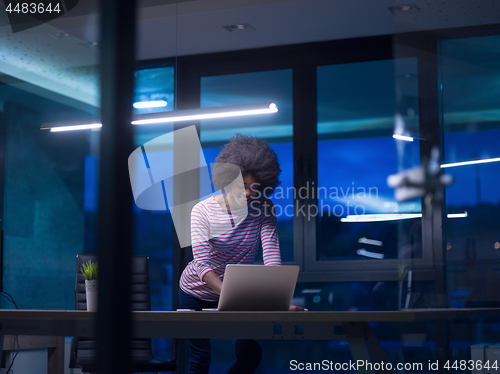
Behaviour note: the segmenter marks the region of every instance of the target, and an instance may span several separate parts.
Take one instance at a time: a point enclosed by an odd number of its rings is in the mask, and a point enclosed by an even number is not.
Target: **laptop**
[[[217,310],[222,311],[288,311],[290,307],[298,276],[299,270],[299,266],[294,265],[288,266],[241,265],[229,264],[226,268],[225,274]]]

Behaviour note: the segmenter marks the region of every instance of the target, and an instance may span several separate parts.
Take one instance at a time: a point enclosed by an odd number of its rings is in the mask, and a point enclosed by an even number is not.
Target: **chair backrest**
[[[148,256],[132,256],[132,274],[131,281],[132,285],[131,294],[131,299],[132,303],[131,308],[132,311],[147,311],[151,310],[150,298],[149,279]],[[75,289],[75,310],[87,310],[86,302],[85,279],[80,270],[83,264],[86,263],[90,260],[93,262],[97,261],[97,255],[93,254],[78,254],[77,257],[76,280]]]
[[[131,294],[131,311],[147,311],[151,310],[149,281],[148,256],[132,256],[132,274],[131,281],[132,285]],[[75,367],[82,366],[85,372],[95,372],[96,343],[95,340],[84,338],[72,338],[72,345],[70,363],[70,367]],[[77,261],[75,291],[75,310],[87,310],[86,302],[85,279],[80,270],[83,264],[90,260],[93,262],[97,261],[97,255],[93,254],[77,254]],[[134,364],[135,365],[142,362],[147,363],[153,359],[151,343],[151,339],[147,338],[136,339],[131,340],[131,350],[130,354]]]

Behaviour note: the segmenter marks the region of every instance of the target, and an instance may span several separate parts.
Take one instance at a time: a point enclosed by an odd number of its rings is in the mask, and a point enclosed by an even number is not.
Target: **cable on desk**
[[[11,295],[4,291],[0,291],[0,295],[3,296],[10,302],[14,305],[16,309],[19,309],[15,301]]]
[[[12,374],[14,373],[12,369],[11,369],[18,354],[20,349],[19,348],[19,344],[18,335],[16,335],[15,338],[12,351],[16,350],[15,354],[14,357],[13,357],[10,365],[6,372],[6,374]],[[16,344],[17,346],[17,350],[16,348]]]

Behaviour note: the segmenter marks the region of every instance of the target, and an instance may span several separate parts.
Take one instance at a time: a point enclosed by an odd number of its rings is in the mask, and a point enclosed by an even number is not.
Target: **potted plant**
[[[87,261],[89,262],[83,264],[80,269],[81,273],[83,274],[85,279],[86,297],[87,311],[97,312],[98,286],[97,280],[98,270],[98,262]]]

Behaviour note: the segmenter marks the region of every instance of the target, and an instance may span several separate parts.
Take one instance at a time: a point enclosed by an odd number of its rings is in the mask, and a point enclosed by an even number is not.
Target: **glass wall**
[[[288,69],[270,71],[202,77],[201,82],[201,94],[200,107],[206,107],[271,102],[275,103],[278,108],[278,113],[244,117],[200,121],[200,138],[205,159],[207,163],[213,163],[223,146],[228,142],[230,138],[239,134],[253,136],[264,139],[277,154],[282,172],[280,178],[281,184],[270,198],[275,205],[277,218],[278,232],[282,261],[293,261],[293,218],[294,214],[293,205],[293,148],[292,139],[293,135],[292,112],[292,71]],[[212,344],[212,357],[211,372],[223,372],[232,365],[234,358],[234,346],[230,340],[215,340]],[[262,364],[263,370],[269,370],[271,361]],[[262,248],[257,255],[257,262],[262,262]],[[267,360],[271,360],[274,355],[265,355]],[[273,344],[272,351],[277,348]],[[287,190],[292,192],[287,195]]]
[[[3,233],[3,290],[11,295],[19,307],[25,309],[74,309],[76,254],[87,251],[93,238],[87,226],[90,216],[97,206],[97,194],[98,182],[95,177],[97,149],[91,145],[96,132],[89,130],[57,133],[39,129],[43,123],[98,117],[99,113],[100,94],[98,24],[88,25],[87,34],[69,33],[61,23],[39,24],[35,27],[12,30],[2,5],[2,26],[0,30],[0,41],[2,48],[0,63],[1,157],[1,189],[3,193],[0,225]],[[12,304],[2,297],[1,308],[13,308]],[[71,27],[77,27],[78,19]]]
[[[417,58],[395,59],[323,66],[317,67],[317,96],[318,176],[317,186],[311,189],[316,193],[318,213],[317,244],[317,261],[338,260],[366,260],[379,261],[385,259],[410,258],[422,258],[421,215],[421,201],[416,200],[399,203],[394,199],[394,190],[387,185],[387,176],[420,164],[417,68]],[[405,123],[405,134],[414,141],[407,142],[393,138],[395,117],[397,108],[396,81],[403,81],[399,94],[411,110],[398,115],[398,121]],[[411,233],[403,237],[399,238],[401,233]]]
[[[292,84],[292,71],[288,69],[270,71],[203,77],[201,81],[201,95],[200,104],[201,108],[233,105],[272,102],[278,106],[278,113],[244,117],[237,117],[225,119],[203,120],[201,124],[200,138],[206,163],[213,163],[221,149],[230,139],[238,134],[253,136],[263,139],[269,144],[271,149],[277,154],[282,172],[280,178],[281,184],[270,197],[274,204],[278,221],[278,232],[282,261],[293,261],[293,220],[294,212],[293,183],[293,161]],[[258,256],[262,262],[262,250]]]
[[[141,209],[134,204],[134,255],[144,255],[149,257],[149,271],[151,310],[172,310],[172,299],[173,267],[172,263],[173,251],[173,241],[177,239],[175,235],[173,221],[166,201],[166,210],[147,210]],[[175,106],[174,83],[174,66],[156,66],[143,68],[135,72],[134,109],[135,114],[168,112],[173,111]],[[134,147],[141,147],[147,160],[160,159],[166,168],[172,169],[174,156],[170,144],[162,144],[156,140],[154,148],[145,144],[174,130],[173,123],[163,124],[135,126]],[[158,359],[169,360],[171,340],[155,338],[152,342],[154,356]],[[152,102],[156,102],[157,107],[145,108],[139,106],[146,106]]]
[[[135,235],[134,252],[138,255],[147,255],[150,259],[150,272],[151,302],[153,310],[170,310],[172,306],[172,245],[174,238],[173,225],[167,203],[166,210],[145,210],[138,208],[134,203],[134,213]],[[135,107],[139,103],[150,103],[156,101],[165,101],[158,104],[163,106],[148,108],[134,108],[136,114],[174,111],[174,66],[168,66],[139,69],[135,74]],[[173,124],[168,124],[135,126],[135,147],[140,147],[150,141],[173,131]],[[149,154],[144,150],[147,159],[161,157],[164,163],[168,164],[171,169],[173,165],[173,156],[172,151],[162,150],[160,144],[156,144],[157,150],[148,146],[148,152],[154,152]]]
[[[498,83],[500,79],[500,36],[488,36],[463,39],[446,40],[441,42],[441,75],[444,154],[442,167],[446,174],[454,176],[454,183],[446,189],[446,243],[448,294],[449,307],[484,307],[500,305],[500,294],[496,285],[500,280],[499,268],[500,260],[500,192],[498,185],[500,181],[500,151],[498,145],[500,138],[500,89]],[[480,318],[470,327],[470,321],[453,322],[450,331],[452,358],[466,358],[472,344],[486,343],[497,343],[499,327],[498,319]]]
[[[3,196],[0,222],[3,235],[3,290],[12,296],[20,309],[74,309],[76,260],[76,253],[96,253],[96,223],[98,210],[100,129],[60,132],[39,129],[43,123],[57,122],[56,126],[72,120],[99,117],[100,93],[98,26],[88,27],[85,40],[79,33],[44,24],[32,29],[13,33],[7,27],[3,27],[0,36],[4,50],[0,64],[2,82],[0,86],[1,130],[1,168],[4,176],[1,181]],[[153,310],[172,310],[172,252],[173,226],[168,211],[146,211],[135,207],[135,254],[150,256],[151,303]],[[135,102],[165,101],[167,105],[159,108],[133,109],[136,114],[174,110],[174,67],[162,65],[139,69],[135,75]],[[173,129],[172,124],[164,126],[136,127],[135,143],[136,148]],[[157,340],[153,344],[157,357],[169,357],[169,341]],[[15,308],[6,298],[1,299],[1,308]]]
[[[420,47],[400,44],[409,57],[419,54],[419,58],[381,59],[352,52],[348,38],[335,46],[341,51],[335,64],[322,45],[292,46],[283,56],[276,52],[267,66],[267,51],[257,51],[259,65],[243,64],[237,74],[204,75],[199,83],[201,108],[274,101],[280,110],[275,114],[233,119],[201,120],[200,138],[206,163],[213,163],[225,143],[238,133],[265,139],[278,156],[282,170],[281,185],[271,197],[276,207],[282,261],[304,265],[304,282],[298,283],[293,302],[314,311],[364,311],[435,307],[440,264],[431,256],[445,249],[446,294],[448,306],[458,308],[500,306],[500,292],[495,286],[500,279],[500,152],[497,144],[500,138],[500,39],[499,35],[443,40],[422,53]],[[3,242],[2,290],[9,293],[21,309],[74,309],[75,255],[82,252],[95,252],[99,183],[98,179],[100,130],[61,132],[40,131],[41,124],[99,117],[99,32],[96,19],[88,24],[68,13],[66,22],[55,22],[16,32],[9,28],[7,12],[2,12],[0,71],[0,179],[0,231]],[[438,216],[432,211],[433,223],[424,222],[421,199],[397,202],[386,176],[421,165],[422,150],[427,150],[429,139],[422,139],[421,130],[437,125],[441,120],[442,169],[455,180],[446,190],[443,217],[444,248],[439,248],[439,240],[424,240],[425,235],[441,235]],[[144,210],[135,206],[134,254],[149,256],[152,310],[172,310],[173,244],[176,238],[169,210]],[[393,362],[435,360],[436,339],[443,338],[430,324],[395,325],[374,323],[373,327]],[[289,372],[283,357],[301,357],[309,360],[328,359],[345,362],[351,358],[347,344],[336,342],[265,342],[262,346],[267,353],[260,372]],[[313,241],[308,242],[304,221],[294,220],[296,184],[307,172],[294,166],[293,152],[305,145],[292,142],[297,129],[318,141],[310,146],[317,151],[317,177],[305,187],[315,201]],[[164,65],[149,65],[136,72],[135,102],[163,101],[166,105],[155,108],[134,108],[134,114],[170,111],[175,109],[174,67],[166,61]],[[480,318],[448,322],[451,359],[469,358],[471,344],[496,342],[500,328],[497,318]],[[171,124],[136,127],[135,148],[139,148],[175,128]],[[222,371],[227,365],[229,346],[226,340],[214,345],[213,371]],[[425,260],[427,272],[411,284],[410,277],[413,264]],[[156,340],[155,356],[168,359],[168,340]],[[433,84],[439,73],[439,97],[433,97],[418,84]],[[158,22],[148,26],[151,31],[164,20],[150,8],[141,14]],[[298,97],[306,97],[307,102],[293,102],[292,87],[310,87]],[[231,34],[231,43],[262,34],[258,26],[255,33]],[[145,153],[146,157],[162,157],[171,168],[172,153]],[[352,280],[367,274],[378,277],[380,268],[388,280]],[[294,105],[297,118],[305,119],[317,127],[293,123]],[[411,335],[420,337],[420,351],[412,351]],[[424,12],[409,6],[416,25]],[[1,298],[0,307],[6,309],[15,307],[7,298]],[[350,275],[349,281],[332,282],[333,276]],[[203,14],[190,10],[180,16],[185,19]],[[364,48],[375,38],[352,41]],[[246,54],[234,53],[234,66],[240,62]],[[165,57],[167,48],[146,58]],[[429,60],[437,62],[436,71],[429,71]],[[426,34],[423,39],[437,41],[437,37]],[[404,6],[394,6],[391,11],[404,11]],[[437,106],[432,114],[426,101]],[[411,139],[397,140],[392,135],[401,135]],[[179,45],[185,55],[193,50]],[[159,47],[142,45],[142,51]],[[306,42],[307,38],[286,43]]]

